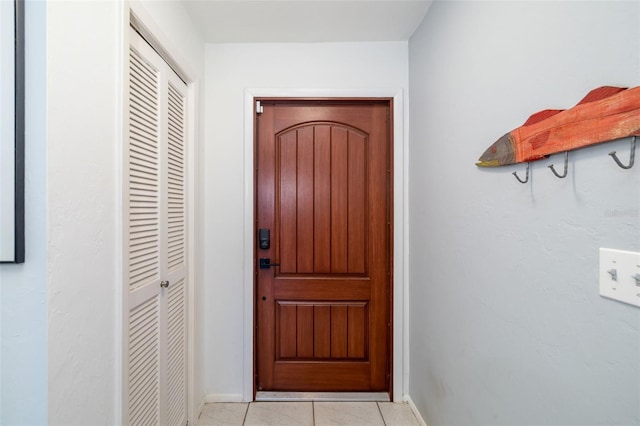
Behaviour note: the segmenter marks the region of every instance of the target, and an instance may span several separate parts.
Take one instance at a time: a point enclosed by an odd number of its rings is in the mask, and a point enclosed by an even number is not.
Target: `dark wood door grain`
[[[391,155],[390,100],[284,100],[262,99],[263,112],[256,117],[256,235],[259,228],[271,229],[271,245],[269,249],[260,249],[256,242],[256,390],[289,391],[386,391],[390,390],[391,334],[391,187]],[[269,258],[280,265],[267,269],[258,269],[258,258]]]

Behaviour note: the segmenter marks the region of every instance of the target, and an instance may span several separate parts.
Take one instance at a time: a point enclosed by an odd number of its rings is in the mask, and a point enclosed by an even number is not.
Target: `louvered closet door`
[[[186,354],[187,338],[186,319],[187,285],[186,262],[186,172],[186,86],[159,56],[135,31],[131,30],[129,85],[128,141],[125,152],[125,175],[127,195],[124,202],[125,214],[125,267],[129,277],[125,282],[125,304],[127,308],[125,322],[125,412],[124,420],[130,425],[186,425]]]
[[[186,86],[173,71],[169,70],[167,86],[164,91],[167,97],[166,112],[166,137],[165,154],[166,180],[165,184],[166,192],[164,211],[166,215],[166,222],[164,228],[166,235],[166,271],[165,275],[169,283],[165,300],[167,325],[166,337],[167,341],[166,375],[167,389],[167,425],[182,425],[186,423],[186,371],[187,326],[186,328],[187,285],[186,244],[186,122]]]

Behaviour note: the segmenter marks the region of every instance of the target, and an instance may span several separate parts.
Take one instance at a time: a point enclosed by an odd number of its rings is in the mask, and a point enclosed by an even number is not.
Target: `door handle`
[[[268,269],[273,266],[280,266],[280,263],[271,263],[271,262],[270,258],[260,258],[259,261],[259,268],[262,269]]]
[[[165,280],[160,282],[160,287],[163,288],[168,288],[170,283],[169,282],[168,280]]]

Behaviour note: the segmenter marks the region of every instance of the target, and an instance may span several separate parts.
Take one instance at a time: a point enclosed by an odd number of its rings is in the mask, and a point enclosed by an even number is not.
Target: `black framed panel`
[[[21,263],[25,261],[24,184],[25,156],[25,79],[24,56],[25,52],[24,11],[24,0],[0,1],[0,61],[2,65],[0,76],[0,222],[0,263]]]

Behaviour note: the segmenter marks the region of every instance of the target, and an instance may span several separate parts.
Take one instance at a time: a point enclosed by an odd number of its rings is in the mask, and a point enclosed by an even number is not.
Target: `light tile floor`
[[[250,403],[216,403],[206,404],[203,411],[196,425],[237,426],[334,426],[420,426],[420,424],[407,404],[386,402],[254,402]]]

